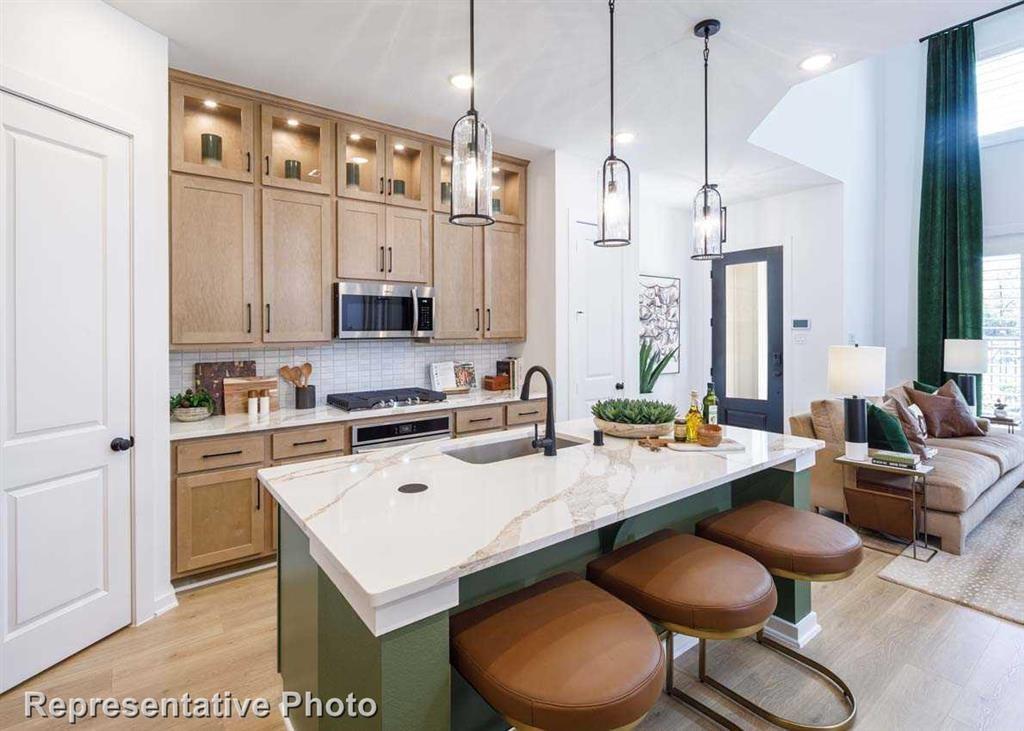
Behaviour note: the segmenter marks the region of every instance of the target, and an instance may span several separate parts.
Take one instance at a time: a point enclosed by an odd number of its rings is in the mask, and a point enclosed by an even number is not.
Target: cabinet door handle
[[[262,490],[259,482],[257,479],[256,484],[256,510],[259,511],[261,510],[261,496]]]
[[[270,303],[265,304],[266,312],[266,323],[265,332],[269,334],[271,330],[271,324],[270,313],[271,307]]]
[[[268,155],[266,156],[265,157],[265,174],[269,176],[270,174],[270,156]]]
[[[246,152],[246,160],[247,158],[246,170],[247,172],[251,172],[251,152]]]
[[[469,419],[469,423],[473,423],[488,422],[493,420],[493,417],[483,417],[479,418],[473,418]]]
[[[387,247],[388,251],[388,263],[387,270],[390,274],[393,270],[393,250],[391,246]]]
[[[490,332],[492,328],[492,318],[491,309],[489,306],[487,309],[487,331]]]
[[[479,332],[481,326],[480,309],[479,307],[475,309],[475,330]]]
[[[518,412],[520,416],[538,415],[540,411],[534,410],[532,411],[528,411]]]
[[[251,303],[247,303],[246,307],[247,329],[246,327],[247,334],[251,334],[252,330],[252,307]]]
[[[393,193],[393,188],[392,179],[388,177],[387,184],[387,193],[390,197]]]
[[[380,181],[380,185],[379,194],[383,196],[385,191],[384,187],[384,183],[385,179],[382,175],[379,180]]]
[[[296,447],[327,443],[327,438],[320,438],[322,439],[303,441],[293,442],[292,446]]]
[[[380,259],[379,268],[380,272],[385,272],[385,247],[381,245],[380,250]]]
[[[202,455],[202,459],[207,459],[223,457],[240,455],[244,452],[241,450],[230,451],[217,453],[206,454]]]

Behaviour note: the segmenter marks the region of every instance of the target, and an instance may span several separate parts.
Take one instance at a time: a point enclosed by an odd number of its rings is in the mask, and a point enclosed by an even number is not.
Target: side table
[[[992,424],[1003,426],[1007,428],[1008,433],[1014,434],[1017,427],[1020,426],[1020,421],[1009,417],[999,417],[992,415],[984,415],[981,418],[987,419]]]
[[[851,488],[845,488],[886,500],[894,499],[909,502],[911,509],[911,540],[907,545],[912,546],[912,556],[914,560],[930,561],[938,551],[927,545],[927,475],[935,469],[931,465],[919,464],[913,468],[894,467],[872,463],[870,457],[865,460],[855,459],[842,455],[835,458],[835,462],[858,470],[867,469],[888,474],[906,477],[909,481],[909,489],[897,488],[886,489],[881,486],[863,487]],[[917,554],[919,545],[918,520],[918,495],[921,499],[922,527],[925,539],[921,548],[929,553],[926,558],[918,559]],[[871,525],[862,525],[865,527],[887,532]]]

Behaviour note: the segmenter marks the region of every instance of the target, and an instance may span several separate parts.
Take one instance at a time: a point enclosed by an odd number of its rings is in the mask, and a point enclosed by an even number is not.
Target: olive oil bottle
[[[691,390],[691,405],[686,417],[686,442],[697,443],[699,427],[703,424],[703,419],[699,405],[697,390]]]
[[[703,400],[703,411],[702,416],[705,424],[718,424],[718,401],[714,389],[714,385],[712,381],[707,384],[707,392]]]

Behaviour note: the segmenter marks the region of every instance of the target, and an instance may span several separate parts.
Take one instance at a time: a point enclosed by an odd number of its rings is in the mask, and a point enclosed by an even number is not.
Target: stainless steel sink
[[[472,464],[488,464],[535,454],[542,453],[543,448],[533,448],[532,443],[532,436],[449,450],[444,453],[463,461]],[[559,450],[587,443],[587,441],[557,436],[555,447]]]

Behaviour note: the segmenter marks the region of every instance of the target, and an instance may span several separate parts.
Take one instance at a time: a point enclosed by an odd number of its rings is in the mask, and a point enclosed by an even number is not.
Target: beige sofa
[[[967,536],[1016,488],[1024,482],[1024,437],[988,429],[988,422],[980,419],[979,423],[988,433],[983,437],[929,438],[927,444],[936,448],[936,454],[925,462],[935,468],[927,477],[928,533],[940,539],[942,550],[956,554],[964,552]],[[847,514],[843,486],[855,485],[858,471],[865,480],[864,471],[836,464],[833,459],[844,452],[843,403],[838,398],[813,402],[811,412],[790,417],[790,428],[794,435],[816,438],[826,442],[827,447],[817,453],[816,464],[811,472],[811,503],[813,507]],[[907,402],[906,388],[911,381],[888,390],[886,396]],[[879,473],[869,478],[874,482]]]

